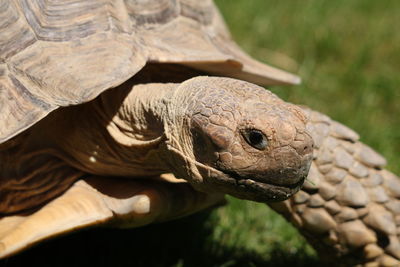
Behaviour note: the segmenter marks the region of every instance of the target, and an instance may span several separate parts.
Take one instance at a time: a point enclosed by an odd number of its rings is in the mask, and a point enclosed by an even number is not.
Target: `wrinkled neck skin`
[[[179,84],[168,83],[162,84],[142,84],[133,86],[128,83],[101,95],[98,99],[80,107],[75,107],[60,112],[51,118],[48,123],[60,124],[56,135],[53,131],[50,138],[63,153],[62,158],[76,168],[92,174],[101,175],[138,177],[153,176],[168,172],[173,172],[182,178],[188,179],[190,171],[179,168],[184,162],[177,163],[171,155],[170,150],[189,151],[187,147],[191,140],[185,140],[191,135],[181,132],[189,128],[181,126],[187,122],[184,115],[187,111],[190,95],[195,92],[179,90]]]
[[[149,175],[152,171],[156,170],[156,174],[168,172],[173,172],[177,177],[182,178],[190,182],[194,185],[198,184],[202,184],[202,177],[198,170],[200,168],[207,169],[207,166],[203,165],[195,160],[190,123],[193,114],[196,96],[195,95],[200,93],[201,89],[193,87],[182,86],[182,84],[164,83],[155,83],[153,84],[143,84],[134,86],[124,100],[108,125],[107,130],[114,140],[118,143],[128,147],[133,153],[144,149],[147,156],[136,158],[141,163],[136,166],[137,170],[144,169],[143,175]],[[102,98],[104,106],[109,103],[105,101],[106,96]]]
[[[144,169],[143,175],[156,174],[168,172],[173,172],[183,178],[188,179],[188,174],[181,173],[179,166],[183,166],[175,161],[174,153],[171,154],[171,150],[188,151],[187,146],[191,144],[190,135],[187,131],[190,127],[183,127],[183,125],[189,123],[187,117],[189,100],[194,92],[190,92],[190,90],[180,90],[179,84],[167,83],[157,83],[153,84],[143,84],[134,86],[126,96],[110,122],[107,126],[107,131],[117,144],[127,147],[132,152],[131,157],[125,161],[134,161],[140,163],[135,166],[136,170]],[[102,99],[104,110],[108,110],[107,105],[114,105],[107,100],[106,94]],[[139,150],[140,155],[136,155]]]
[[[140,177],[156,176],[163,173],[172,172],[176,177],[185,179],[197,190],[210,193],[215,192],[227,193],[242,198],[259,201],[282,200],[288,197],[299,189],[308,172],[312,157],[312,139],[305,129],[306,120],[304,115],[298,107],[284,102],[276,96],[262,88],[242,81],[227,78],[207,77],[195,77],[179,84],[167,83],[154,83],[133,85],[128,82],[103,94],[94,101],[83,105],[62,110],[46,120],[47,125],[38,128],[37,140],[45,140],[54,146],[56,151],[61,151],[63,160],[77,169],[91,174],[113,176]],[[40,129],[48,131],[47,138],[42,136]]]

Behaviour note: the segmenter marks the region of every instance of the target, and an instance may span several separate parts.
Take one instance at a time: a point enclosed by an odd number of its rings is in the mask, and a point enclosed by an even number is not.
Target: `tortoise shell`
[[[49,1],[13,0],[0,3],[0,144],[26,129],[55,109],[62,106],[75,105],[92,100],[101,93],[126,81],[144,67],[147,62],[170,63],[182,64],[200,70],[246,80],[259,84],[294,84],[300,82],[298,77],[258,62],[249,57],[233,42],[217,8],[211,0],[126,0],[107,1],[85,0]]]

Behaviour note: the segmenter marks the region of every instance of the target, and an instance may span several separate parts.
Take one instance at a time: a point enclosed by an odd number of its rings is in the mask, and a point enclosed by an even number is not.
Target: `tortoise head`
[[[307,175],[312,159],[313,142],[311,136],[305,131],[307,119],[299,108],[294,105],[284,102],[275,95],[261,87],[245,82],[227,78],[205,77],[197,77],[182,83],[177,91],[180,96],[179,102],[186,107],[177,115],[182,119],[173,122],[183,127],[173,126],[175,133],[169,139],[169,150],[176,155],[171,158],[176,173],[187,180],[197,189],[209,192],[218,191],[242,198],[258,201],[278,201],[286,199],[299,190]],[[182,163],[177,165],[177,159]]]

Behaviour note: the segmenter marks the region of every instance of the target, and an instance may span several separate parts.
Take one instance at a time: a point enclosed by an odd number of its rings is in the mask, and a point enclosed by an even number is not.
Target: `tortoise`
[[[1,6],[2,21],[1,40],[6,40],[1,47],[1,120],[0,135],[1,175],[0,190],[1,236],[0,255],[4,257],[49,237],[91,225],[108,224],[132,227],[176,218],[220,202],[226,193],[242,198],[260,201],[281,201],[298,191],[307,175],[312,158],[312,138],[305,130],[306,118],[300,108],[285,102],[261,87],[239,80],[203,76],[206,72],[268,84],[288,84],[298,82],[298,77],[255,61],[245,54],[232,42],[213,1],[149,1],[86,1],[28,2],[6,1]],[[190,185],[182,184],[175,177],[186,180]],[[157,63],[174,65],[151,66]]]
[[[398,264],[400,247],[396,230],[395,217],[398,213],[399,183],[395,175],[382,169],[385,164],[384,158],[358,141],[358,134],[318,112],[282,101],[270,92],[255,85],[296,84],[300,82],[298,77],[256,61],[243,52],[233,41],[213,1],[174,0],[146,1],[63,1],[56,2],[32,1],[5,1],[0,7],[2,19],[0,55],[1,101],[0,153],[1,157],[0,199],[0,257],[6,257],[45,239],[80,228],[97,225],[133,227],[174,219],[223,202],[223,194],[264,202],[285,200],[299,190],[309,170],[308,180],[301,191],[288,200],[269,204],[299,228],[323,258],[340,257],[343,263],[380,263],[384,265]]]

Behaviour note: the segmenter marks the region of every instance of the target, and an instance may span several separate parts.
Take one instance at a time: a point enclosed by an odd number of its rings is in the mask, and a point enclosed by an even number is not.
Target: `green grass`
[[[382,153],[388,160],[388,168],[400,174],[399,154],[400,150],[400,91],[397,86],[400,82],[400,32],[397,28],[400,24],[400,0],[374,1],[370,0],[219,0],[217,2],[231,29],[234,37],[243,48],[256,58],[299,74],[303,79],[303,84],[295,87],[277,87],[272,90],[288,101],[309,106],[324,113],[356,130],[361,136],[363,141]],[[170,223],[129,230],[91,230],[69,236],[44,244],[21,255],[4,262],[4,266],[16,266],[28,258],[31,265],[46,266],[47,255],[56,256],[58,265],[91,266],[95,265],[113,266],[318,266],[318,261],[313,251],[291,226],[264,205],[228,198],[228,205],[213,211]],[[55,266],[54,261],[47,266]]]
[[[322,0],[266,0],[240,1],[219,0],[218,3],[232,31],[234,37],[243,48],[256,58],[280,67],[292,70],[303,78],[301,86],[276,88],[272,90],[288,101],[306,105],[325,113],[359,132],[363,140],[388,158],[390,170],[400,172],[400,166],[397,162],[400,149],[400,133],[399,104],[400,90],[397,86],[400,81],[400,33],[396,29],[400,22],[399,8],[400,2],[395,0],[376,1],[370,0],[338,0],[334,1]]]

